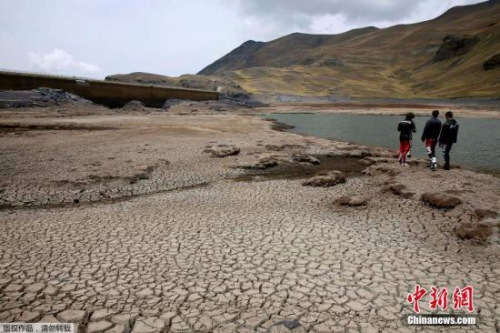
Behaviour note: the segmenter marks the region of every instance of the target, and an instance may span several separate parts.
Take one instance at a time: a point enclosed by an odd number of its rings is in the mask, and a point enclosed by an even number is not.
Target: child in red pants
[[[415,116],[412,112],[406,113],[405,119],[399,122],[398,126],[398,130],[400,133],[400,142],[399,161],[400,165],[404,166],[408,166],[406,161],[407,155],[411,148],[412,133],[416,133],[416,127],[413,121]]]

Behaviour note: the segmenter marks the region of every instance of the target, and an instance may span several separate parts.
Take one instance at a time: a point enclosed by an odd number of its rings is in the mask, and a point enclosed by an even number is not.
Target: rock
[[[60,313],[56,316],[59,321],[63,322],[78,323],[82,321],[85,316],[85,311],[81,310],[77,310],[69,309]]]
[[[266,146],[265,144],[265,148],[268,150],[274,151],[278,151],[282,150],[282,147],[284,146],[275,145],[271,144],[267,144]]]
[[[486,71],[494,69],[500,67],[500,53],[498,53],[491,57],[486,60],[483,64],[483,69]]]
[[[371,165],[381,163],[389,163],[394,161],[394,160],[391,155],[391,157],[376,157],[372,156],[370,157],[366,157],[361,160],[361,162],[366,163],[364,164]]]
[[[383,174],[387,174],[391,176],[395,176],[401,173],[401,170],[397,169],[386,164],[377,164],[371,166],[367,168],[362,171],[362,174],[373,176]]]
[[[421,198],[423,202],[433,207],[440,209],[451,209],[462,203],[462,200],[456,197],[443,193],[438,192],[434,193],[427,192],[423,194]]]
[[[167,110],[173,106],[174,106],[183,102],[182,100],[176,99],[167,99],[162,107],[162,109],[163,109]]]
[[[266,104],[254,99],[252,95],[242,92],[228,91],[224,91],[219,94],[219,101],[224,103],[233,104],[240,106],[249,107],[263,107],[268,105]]]
[[[339,171],[330,171],[328,174],[324,175],[319,175],[312,178],[302,183],[302,185],[308,186],[321,187],[329,187],[346,182],[346,179],[343,173]]]
[[[306,330],[301,330],[302,326],[299,321],[295,320],[280,320],[282,321],[274,322],[267,330],[267,332],[271,333],[286,332],[303,332]]]
[[[210,153],[212,157],[217,157],[222,158],[224,157],[238,155],[240,152],[240,148],[234,147],[235,146],[223,145],[219,145],[218,147],[208,148],[204,150],[205,151],[203,152]]]
[[[274,167],[278,166],[281,162],[291,162],[286,160],[282,157],[276,156],[266,156],[261,158],[256,162],[252,164],[239,165],[238,168],[250,170],[265,170]]]
[[[486,218],[495,218],[499,215],[498,214],[496,211],[485,209],[476,209],[475,211],[475,215],[477,216],[479,220],[482,220]]]
[[[339,198],[334,202],[335,205],[344,206],[356,207],[363,206],[367,205],[368,200],[365,198],[358,196],[351,196],[353,197],[347,196],[343,196]]]
[[[143,111],[145,108],[145,106],[141,101],[133,100],[131,101],[130,101],[123,106],[122,109],[129,111]]]
[[[348,150],[343,150],[342,152],[334,154],[332,155],[335,156],[347,157],[356,158],[362,158],[369,157],[372,155],[370,151],[368,150],[361,149],[357,149],[350,147],[352,148],[348,148]]]
[[[298,149],[302,149],[306,148],[302,145],[294,144],[286,144],[280,145],[268,144],[264,146],[267,150],[276,151],[281,151],[289,149],[289,150]]]
[[[468,36],[463,36],[447,35],[443,40],[442,44],[437,51],[433,59],[434,62],[442,61],[463,55],[470,51],[480,40],[477,35],[472,37]]]
[[[415,193],[403,191],[408,188],[405,185],[401,184],[390,184],[382,188],[382,193],[391,193],[395,195],[401,196],[405,198],[409,198],[413,196],[414,194]]]
[[[486,240],[491,236],[493,232],[492,230],[492,226],[484,223],[477,223],[465,222],[458,226],[455,230],[458,236],[462,239],[471,239],[476,240],[482,242]]]
[[[24,107],[32,107],[37,106],[44,107],[52,105],[59,105],[65,103],[72,103],[93,104],[90,101],[60,89],[56,89],[42,87],[28,91],[0,91],[0,108],[9,107],[15,108]]]
[[[293,155],[292,158],[293,161],[301,163],[309,163],[311,164],[318,165],[320,164],[320,160],[313,156],[307,155],[297,154],[299,155]]]

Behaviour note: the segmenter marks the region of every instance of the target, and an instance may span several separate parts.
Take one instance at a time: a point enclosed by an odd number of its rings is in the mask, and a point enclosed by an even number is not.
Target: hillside
[[[104,80],[111,81],[129,83],[136,83],[152,85],[157,85],[184,88],[209,90],[223,92],[239,92],[243,91],[239,85],[230,79],[216,76],[200,75],[183,75],[179,77],[171,77],[162,75],[138,72],[127,74],[118,74],[107,76]]]
[[[357,29],[335,35],[316,35],[296,33],[268,42],[247,41],[231,52],[200,71],[200,75],[216,75],[233,80],[250,93],[262,95],[285,94],[305,96],[374,97],[410,98],[414,97],[437,98],[470,97],[500,97],[500,56],[494,57],[500,53],[500,0],[492,0],[479,4],[452,8],[435,19],[411,25],[399,25],[383,29],[372,27]],[[489,60],[490,66],[484,64]]]

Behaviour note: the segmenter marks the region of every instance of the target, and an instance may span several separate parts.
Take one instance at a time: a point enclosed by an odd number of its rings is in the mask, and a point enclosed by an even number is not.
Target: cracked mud
[[[0,135],[0,205],[0,322],[75,322],[80,332],[384,332],[443,331],[438,328],[409,328],[403,320],[412,311],[405,298],[417,283],[428,288],[474,285],[476,314],[481,324],[471,327],[454,327],[453,332],[496,332],[500,327],[500,246],[498,224],[485,245],[458,238],[454,229],[462,222],[477,223],[477,209],[499,212],[500,179],[466,170],[428,172],[425,167],[413,166],[402,171],[392,162],[373,161],[388,152],[271,130],[271,124],[258,118],[232,114],[183,116],[162,114],[93,115],[52,118],[50,114],[39,118],[2,116],[0,122],[46,125],[22,132],[10,131]],[[358,175],[331,188],[302,186],[303,178],[270,177],[264,181],[233,181],[248,174],[233,165],[254,163],[260,156],[277,152],[264,147],[286,145],[281,154],[308,154],[316,156],[355,156],[366,165],[381,165],[373,175]],[[459,197],[463,203],[447,211],[426,205],[419,199],[424,192],[447,192]],[[240,155],[214,158],[203,152],[207,145],[229,144],[241,149]],[[97,131],[58,130],[51,126],[59,123],[110,128]],[[407,197],[380,190],[389,184],[401,184],[415,196]],[[338,206],[334,202],[346,196],[370,199],[359,206]],[[431,313],[428,304],[421,303],[423,313]]]

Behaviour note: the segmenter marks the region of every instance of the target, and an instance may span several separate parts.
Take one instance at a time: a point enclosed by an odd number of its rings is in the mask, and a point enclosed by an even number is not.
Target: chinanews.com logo
[[[408,294],[406,300],[412,307],[414,314],[407,315],[407,325],[478,325],[477,317],[473,315],[474,311],[474,290],[472,286],[468,286],[461,288],[456,286],[451,297],[452,303],[449,302],[449,293],[447,287],[439,289],[433,285],[429,291],[417,284],[416,284],[413,292]],[[448,313],[444,313],[421,314],[420,303],[428,300],[430,310],[446,312],[447,311],[461,311],[466,310],[466,314]]]

